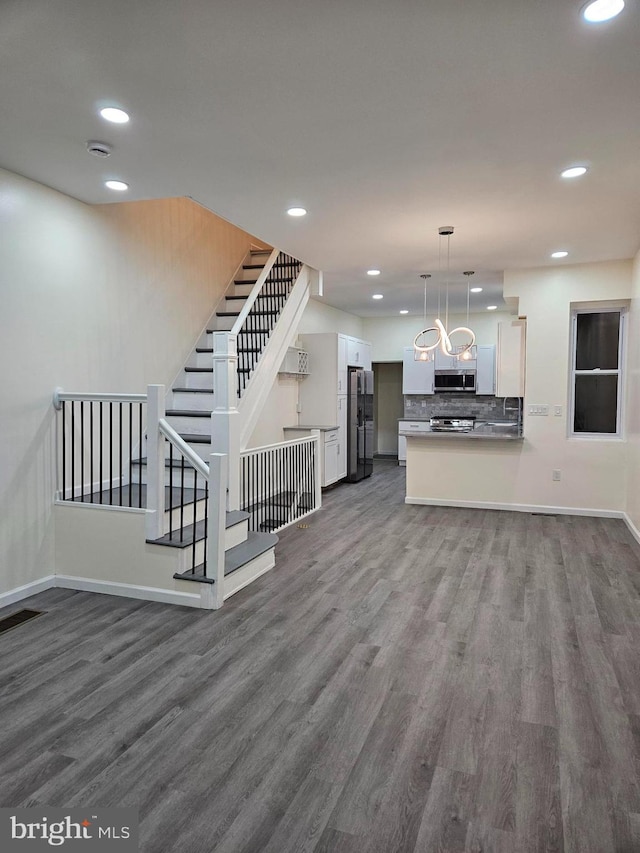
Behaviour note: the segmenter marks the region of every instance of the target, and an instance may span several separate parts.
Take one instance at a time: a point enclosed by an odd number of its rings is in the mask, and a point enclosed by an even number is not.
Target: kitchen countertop
[[[495,420],[491,421],[476,420],[474,429],[462,432],[432,431],[428,429],[424,429],[419,432],[406,430],[400,430],[398,434],[407,437],[430,440],[444,438],[453,438],[457,440],[467,439],[476,440],[494,440],[523,441],[523,436],[516,422]],[[428,419],[422,419],[423,423]],[[408,421],[411,419],[402,419]]]
[[[296,425],[292,426],[287,426],[283,428],[286,431],[290,430],[292,431],[309,430],[330,431],[338,429],[337,425],[333,426],[321,425]]]
[[[468,432],[424,432],[420,433],[414,432],[401,432],[398,434],[409,438],[421,440],[428,440],[453,439],[457,440],[523,441],[525,436],[515,433],[505,433],[504,431],[495,433],[484,432],[479,430]]]

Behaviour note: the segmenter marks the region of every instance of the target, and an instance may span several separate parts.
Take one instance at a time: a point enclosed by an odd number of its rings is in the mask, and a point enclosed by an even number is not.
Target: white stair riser
[[[195,547],[195,564],[193,561],[193,550],[191,546],[187,547],[183,549],[177,550],[178,558],[178,566],[177,571],[180,573],[190,570],[194,564],[196,566],[204,562],[205,544],[204,540],[200,540]]]
[[[224,597],[225,599],[249,584],[254,580],[274,567],[275,563],[275,550],[272,548],[250,561],[240,568],[226,577],[224,583]]]
[[[263,269],[242,269],[236,277],[236,281],[243,281],[248,280],[252,282],[255,282],[263,272]],[[262,259],[252,259],[250,263],[254,264],[262,263]]]
[[[198,353],[194,351],[191,355],[188,362],[189,366],[206,367],[211,367],[213,363],[213,353]]]
[[[246,541],[248,533],[248,519],[246,519],[230,527],[226,528],[225,539],[225,550],[228,550]]]
[[[229,317],[225,317],[215,316],[215,326],[216,330],[221,331],[229,331],[232,329],[236,319],[238,319],[234,316]]]
[[[225,530],[225,551],[226,551],[245,541],[247,537],[247,523],[246,521]],[[190,545],[183,549],[175,549],[178,556],[178,567],[175,571],[182,572],[190,570],[193,564],[193,549]],[[203,564],[205,552],[205,539],[200,539],[195,546],[195,565]],[[237,571],[243,571],[244,567]]]
[[[184,415],[168,415],[167,420],[176,432],[180,434],[184,433],[188,434],[207,435],[211,435],[211,417],[191,417]]]
[[[171,404],[166,408],[182,409],[202,411],[212,411],[214,404],[214,400],[213,393],[203,394],[191,394],[187,392],[177,392],[173,391],[171,397]]]
[[[249,296],[253,288],[254,284],[235,284],[233,291],[234,295],[241,295],[247,297]]]
[[[170,511],[166,510],[164,514],[163,531],[166,534],[171,529],[178,532],[180,525],[180,506]],[[183,514],[183,524],[186,525],[193,523],[193,502],[187,502],[184,507]],[[206,501],[203,499],[196,501],[196,522],[202,520],[204,517]],[[178,493],[179,489],[175,492]]]
[[[181,387],[206,389],[213,391],[213,373],[188,372],[184,372],[177,384]]]
[[[227,311],[242,311],[246,302],[246,298],[241,300],[236,298],[232,299],[225,298],[224,306],[222,310]],[[233,297],[237,296],[244,295],[248,296],[248,294],[241,294],[234,291],[233,292]]]

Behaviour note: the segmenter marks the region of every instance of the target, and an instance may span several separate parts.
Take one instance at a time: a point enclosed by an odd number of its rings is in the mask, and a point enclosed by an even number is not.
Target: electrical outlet
[[[561,479],[561,471],[555,468],[552,472],[552,480],[555,481],[560,481]]]
[[[549,412],[549,404],[530,404],[528,407],[528,414],[534,416],[548,416]]]
[[[557,405],[555,406],[554,407],[554,416],[559,417],[563,416],[562,415],[562,407],[561,405]]]

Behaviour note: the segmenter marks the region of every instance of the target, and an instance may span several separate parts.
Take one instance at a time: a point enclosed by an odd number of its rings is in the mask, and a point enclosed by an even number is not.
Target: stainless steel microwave
[[[476,370],[436,370],[434,377],[434,392],[465,392],[476,393]]]

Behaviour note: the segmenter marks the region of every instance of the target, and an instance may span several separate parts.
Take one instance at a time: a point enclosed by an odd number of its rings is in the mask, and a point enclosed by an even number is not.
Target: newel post
[[[237,336],[228,331],[213,332],[213,409],[211,417],[212,452],[228,456],[228,479],[227,508],[230,512],[240,508],[240,456],[238,399],[237,384]]]
[[[163,528],[165,507],[165,441],[164,436],[159,429],[159,421],[165,417],[165,385],[148,385],[147,392],[147,469],[145,535],[147,540],[154,540],[160,538],[164,532]]]

